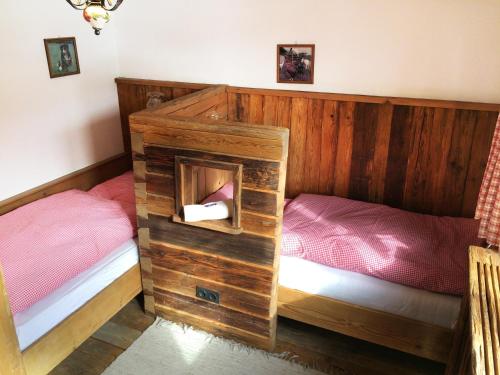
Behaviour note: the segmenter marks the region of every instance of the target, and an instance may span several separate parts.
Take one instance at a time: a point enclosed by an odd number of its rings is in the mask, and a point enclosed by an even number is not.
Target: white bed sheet
[[[135,240],[129,240],[86,271],[69,281],[52,293],[26,310],[14,315],[14,321],[21,350],[24,350],[74,312],[139,262],[138,248]]]
[[[282,256],[280,265],[279,284],[285,287],[302,291],[311,294],[327,297],[373,309],[382,311],[452,329],[458,318],[461,302],[461,298],[453,296],[445,295],[396,284],[373,277],[348,271],[337,269],[299,258]]]

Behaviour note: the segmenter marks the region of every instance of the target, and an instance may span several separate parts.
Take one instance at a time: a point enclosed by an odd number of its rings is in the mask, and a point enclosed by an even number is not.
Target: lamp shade
[[[85,20],[90,23],[95,31],[96,35],[99,35],[101,30],[110,19],[110,16],[107,10],[98,5],[91,5],[84,9],[83,15]]]
[[[94,30],[96,35],[99,35],[101,31],[105,24],[109,22],[110,18],[109,12],[116,10],[121,4],[124,0],[66,0],[72,7],[79,10],[83,10],[83,15],[85,20],[90,23]]]

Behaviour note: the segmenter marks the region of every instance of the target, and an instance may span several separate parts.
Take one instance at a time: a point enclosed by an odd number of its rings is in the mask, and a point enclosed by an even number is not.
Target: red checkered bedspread
[[[329,266],[372,276],[388,281],[435,292],[459,295],[463,293],[466,284],[467,250],[469,245],[477,244],[478,222],[472,219],[430,216],[405,211],[381,205],[362,202],[331,196],[302,194],[290,203],[285,210],[283,230],[282,255],[299,257]]]

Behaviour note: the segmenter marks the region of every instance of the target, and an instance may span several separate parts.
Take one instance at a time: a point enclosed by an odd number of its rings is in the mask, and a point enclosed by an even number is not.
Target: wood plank
[[[18,340],[10,305],[1,265],[0,266],[0,331],[2,334],[0,341],[0,373],[7,375],[22,375],[26,374],[25,368]]]
[[[260,294],[269,296],[271,292],[271,286],[273,277],[273,273],[272,269],[268,269],[236,261],[225,257],[169,246],[155,242],[151,242],[149,250],[143,248],[143,252],[152,258],[154,265],[173,270],[179,272],[189,274],[199,278],[212,280],[214,282],[222,283],[244,289],[248,289]]]
[[[322,124],[321,135],[319,177],[319,194],[334,195],[335,161],[335,157],[337,153],[339,125],[339,102],[325,101],[324,106]]]
[[[170,176],[165,175],[146,173],[146,190],[148,194],[151,194],[163,196],[167,198],[175,198],[175,179]]]
[[[268,215],[276,216],[280,215],[281,205],[279,204],[280,196],[274,192],[255,190],[251,189],[243,188],[241,194],[241,205],[243,210],[252,211],[263,214]]]
[[[352,155],[354,130],[354,113],[356,104],[352,102],[341,102],[339,106],[339,123],[338,138],[339,140],[336,152],[335,163],[335,172],[334,195],[347,198],[350,184],[350,176]]]
[[[263,116],[262,123],[266,125],[278,126],[278,104],[279,98],[274,96],[264,96],[263,112]]]
[[[391,129],[391,138],[390,142],[384,194],[384,203],[394,207],[400,207],[403,205],[404,189],[406,179],[407,165],[410,143],[410,134],[412,134],[414,124],[412,121],[415,109],[403,106],[395,106],[394,111]]]
[[[384,198],[385,181],[388,161],[389,148],[393,113],[394,108],[392,104],[381,104],[378,110],[377,127],[376,131],[375,148],[373,158],[373,165],[371,173],[372,178],[369,190],[369,200],[372,202],[382,203]]]
[[[294,98],[320,99],[327,100],[349,102],[356,102],[380,104],[390,103],[394,105],[411,106],[418,106],[438,108],[449,108],[471,110],[500,112],[500,104],[492,103],[481,103],[443,100],[412,98],[390,97],[360,95],[314,92],[268,89],[254,88],[236,87],[230,86],[227,91],[232,94],[249,95],[253,95],[257,94],[264,95],[271,95],[280,97],[284,96]]]
[[[31,375],[46,374],[65,358],[117,312],[142,290],[139,265],[137,265],[122,276],[52,330],[23,352],[23,358],[27,373]]]
[[[199,328],[216,336],[222,337],[240,342],[244,342],[249,345],[261,348],[271,348],[268,337],[258,335],[253,332],[246,331],[229,326],[217,321],[214,321],[203,318],[184,312],[178,310],[172,309],[167,306],[162,306],[158,305],[157,308],[158,314],[165,319]]]
[[[206,278],[201,278],[156,266],[153,269],[153,277],[155,288],[166,291],[197,299],[196,292],[196,286],[218,292],[220,297],[220,305],[224,307],[257,317],[265,319],[271,319],[269,307],[271,297],[253,293],[247,290],[233,287],[223,283],[214,282]]]
[[[176,113],[181,116],[188,115],[195,115],[222,101],[221,94],[226,94],[226,86],[222,85],[216,85],[218,86],[209,87],[202,90],[190,93],[186,95],[186,91],[181,94],[173,92],[175,99],[171,100],[153,108],[140,111],[131,116],[131,121],[138,116],[147,116],[153,113],[164,115]],[[189,107],[193,109],[194,113],[192,113]],[[207,102],[210,106],[206,106]],[[200,105],[199,103],[205,103]]]
[[[296,197],[303,189],[305,166],[305,160],[303,156],[306,151],[307,116],[307,109],[308,103],[307,99],[295,98],[291,100],[291,122],[290,127],[291,131],[290,136],[290,154],[288,164],[288,176],[286,186],[286,191],[287,197],[292,198]]]
[[[136,298],[120,310],[110,321],[111,321],[119,325],[141,331],[142,332],[146,330],[150,325],[154,323],[155,318],[148,315],[144,312],[142,308],[140,303],[139,298]]]
[[[322,127],[324,104],[323,100],[313,99],[308,101],[307,116],[307,120],[305,156],[304,176],[305,180],[304,187],[305,191],[316,194],[319,193],[319,183],[321,171],[320,167],[321,157],[322,131]]]
[[[172,115],[190,117],[194,117],[205,113],[218,105],[223,104],[227,99],[227,95],[225,91],[221,92],[217,94],[212,94],[212,96],[199,100],[183,108],[170,112]],[[182,101],[185,105],[186,101],[186,97],[184,95],[178,102]],[[190,95],[200,94],[201,92],[195,93]]]
[[[446,364],[452,340],[452,334],[451,330],[391,314],[369,309],[320,296],[310,294],[279,286],[278,311],[279,315],[351,336],[434,360]]]
[[[412,120],[413,126],[410,138],[404,190],[403,192],[404,208],[414,211],[423,206],[425,207],[428,200],[425,195],[429,181],[427,169],[435,167],[429,165],[430,149],[432,130],[432,125],[434,121],[434,114],[435,112],[433,108],[414,108]]]
[[[192,150],[146,145],[145,147],[147,170],[149,172],[174,176],[174,172],[175,156],[182,156],[208,160],[214,160],[243,165],[243,185],[248,188],[264,189],[269,190],[278,190],[279,163],[274,161],[266,161],[248,158],[237,157],[223,154],[209,153]]]
[[[197,149],[204,151],[218,153],[225,153],[229,155],[248,157],[260,154],[262,159],[280,161],[283,157],[285,152],[282,147],[282,141],[277,139],[270,139],[257,141],[252,138],[235,135],[217,134],[201,131],[192,131],[164,128],[161,135],[145,133],[145,143],[160,145],[169,147],[190,148],[193,142],[197,142]]]
[[[465,189],[464,189],[466,181],[469,162],[471,158],[472,140],[477,120],[477,112],[458,110],[455,115],[455,121],[448,159],[448,163],[444,178],[447,183],[443,199],[448,204],[443,214],[451,216],[460,216],[462,212],[462,202],[464,198]]]
[[[132,345],[132,343],[143,333],[139,330],[122,326],[112,321],[109,321],[103,325],[100,329],[93,334],[93,337],[100,340],[111,344],[114,346],[125,350]]]
[[[164,306],[172,309],[213,321],[219,322],[225,325],[233,327],[269,338],[270,332],[270,323],[268,320],[248,315],[204,300],[187,297],[179,294],[168,292],[164,290],[155,289],[155,304],[160,307]]]
[[[264,266],[272,266],[274,257],[275,245],[275,240],[271,238],[262,237],[244,233],[237,235],[222,233],[200,228],[196,228],[189,226],[173,223],[163,217],[155,215],[149,215],[149,221],[150,237],[152,241],[162,241],[182,247],[186,247],[194,250],[203,251],[211,254],[229,257],[242,261]]]
[[[241,224],[243,231],[247,233],[251,233],[262,236],[277,237],[281,229],[283,217],[282,216],[278,217],[269,215],[265,215],[243,210],[241,214]]]
[[[260,95],[250,95],[249,100],[249,114],[247,122],[248,122],[256,124],[262,124],[263,122],[263,115],[264,117],[263,108],[263,97]]]
[[[109,179],[117,176],[131,169],[132,165],[130,157],[125,154],[120,154],[103,161],[69,174],[35,188],[2,201],[0,201],[0,216],[15,209],[39,199],[71,189],[89,190],[96,185]]]
[[[151,193],[147,193],[147,208],[148,212],[159,215],[168,216],[175,214],[175,201],[173,198],[164,196],[156,195]]]
[[[348,196],[354,199],[364,201],[369,200],[369,194],[372,184],[373,163],[375,152],[377,130],[378,106],[374,104],[358,103],[355,108],[354,114],[352,152],[351,161],[351,169],[349,175],[349,191]]]
[[[423,208],[428,212],[438,215],[445,210],[443,208],[447,203],[443,198],[447,183],[445,179],[445,174],[452,137],[455,114],[455,110],[441,109],[435,109],[430,138],[428,177],[429,183],[426,184],[425,191],[426,202]]]

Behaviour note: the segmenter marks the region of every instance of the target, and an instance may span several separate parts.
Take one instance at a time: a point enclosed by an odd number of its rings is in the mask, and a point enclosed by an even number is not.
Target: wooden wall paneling
[[[405,106],[416,106],[436,108],[442,108],[463,109],[481,111],[500,112],[500,104],[496,103],[488,103],[468,102],[432,99],[410,98],[391,97],[348,94],[299,91],[293,90],[282,90],[257,88],[237,87],[232,86],[227,89],[232,94],[250,94],[271,95],[281,97],[288,97],[293,98],[297,97],[302,98],[306,97],[312,99],[317,99],[337,101],[348,101],[365,103],[386,104]]]
[[[293,198],[301,192],[331,194],[385,204],[424,213],[472,217],[492,136],[490,132],[495,125],[500,106],[496,104],[336,94],[231,87],[227,87],[227,116],[230,121],[261,123],[290,129],[288,177],[286,195]],[[323,107],[323,118],[318,120],[319,107]],[[363,130],[364,126],[374,138],[368,137]],[[321,142],[317,144],[319,136],[321,126]],[[195,90],[188,84],[188,90]],[[138,92],[129,95],[143,95]],[[136,86],[141,81],[133,81]]]

